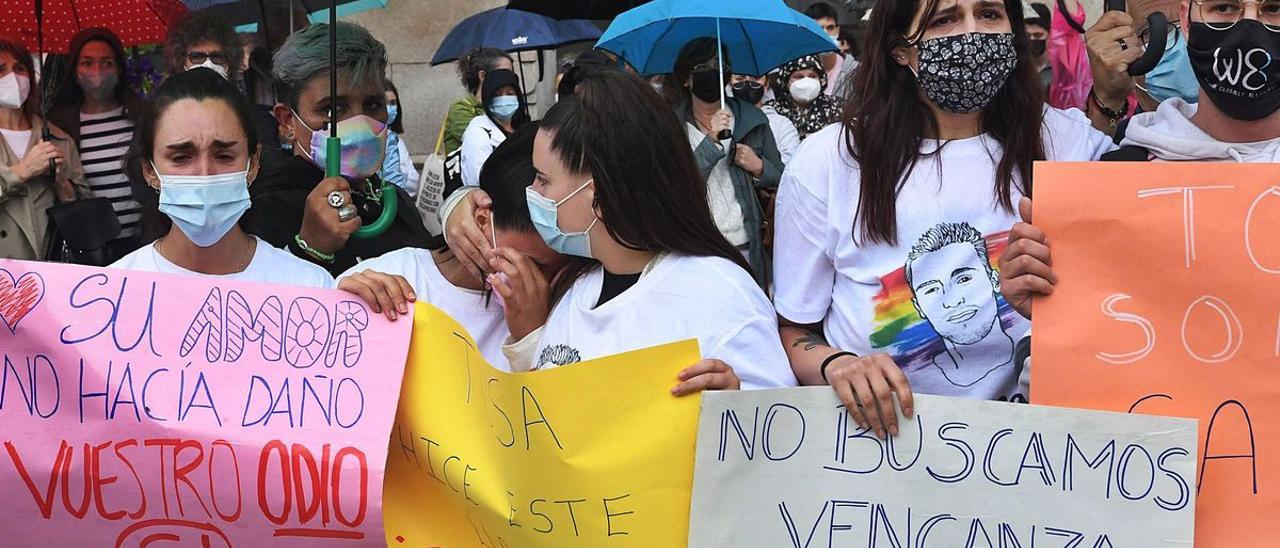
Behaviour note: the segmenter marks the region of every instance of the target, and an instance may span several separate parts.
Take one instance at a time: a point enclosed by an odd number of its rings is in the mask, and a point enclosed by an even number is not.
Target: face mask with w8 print
[[[1187,47],[1193,71],[1211,102],[1226,115],[1236,120],[1253,121],[1264,118],[1280,109],[1280,33],[1271,32],[1258,20],[1243,19],[1227,30],[1216,30],[1203,23],[1191,23]]]
[[[919,55],[918,83],[928,98],[941,109],[956,113],[972,113],[987,107],[1004,86],[1018,64],[1013,33],[968,33],[922,40],[916,45]]]

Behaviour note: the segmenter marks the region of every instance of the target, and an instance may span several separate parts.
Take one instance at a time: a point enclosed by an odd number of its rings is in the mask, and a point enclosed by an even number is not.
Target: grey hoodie
[[[1155,159],[1169,161],[1233,161],[1247,163],[1280,162],[1280,138],[1252,143],[1230,143],[1217,140],[1192,123],[1191,118],[1197,111],[1197,105],[1189,104],[1180,98],[1171,98],[1160,104],[1156,111],[1137,114],[1131,120],[1121,146],[1136,146],[1146,148]]]

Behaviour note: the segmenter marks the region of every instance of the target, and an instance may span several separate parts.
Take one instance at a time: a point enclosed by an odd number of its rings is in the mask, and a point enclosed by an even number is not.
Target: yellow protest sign
[[[683,546],[686,542],[700,396],[677,398],[670,394],[678,371],[700,359],[696,341],[687,341],[535,373],[508,374],[486,364],[466,330],[431,305],[418,304],[405,378],[391,438],[384,492],[385,526],[388,546],[492,547]]]

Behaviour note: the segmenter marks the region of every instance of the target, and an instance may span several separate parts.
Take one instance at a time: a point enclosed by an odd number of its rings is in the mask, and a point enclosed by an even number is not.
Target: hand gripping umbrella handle
[[[1142,56],[1130,65],[1127,72],[1132,76],[1144,75],[1152,71],[1160,61],[1167,46],[1168,36],[1168,23],[1167,18],[1163,12],[1157,11],[1150,14],[1147,18],[1149,41]],[[1106,0],[1105,7],[1107,11],[1126,11],[1126,0]]]

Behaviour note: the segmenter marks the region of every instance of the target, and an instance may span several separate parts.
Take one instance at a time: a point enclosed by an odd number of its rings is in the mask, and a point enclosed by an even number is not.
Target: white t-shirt
[[[509,330],[505,321],[504,311],[495,293],[487,306],[484,292],[456,287],[441,273],[430,250],[417,248],[403,248],[378,257],[362,261],[336,278],[340,280],[366,270],[403,276],[413,288],[418,301],[431,304],[444,311],[467,330],[479,347],[480,352],[488,363],[501,370],[510,371],[507,359],[501,349],[503,341],[509,336]]]
[[[534,369],[544,369],[693,338],[698,338],[702,359],[718,359],[733,367],[744,390],[793,386],[797,383],[779,339],[776,316],[766,296],[746,270],[723,258],[667,255],[658,259],[636,284],[597,308],[604,280],[603,268],[597,268],[576,281],[550,314],[534,356]]]
[[[128,254],[109,267],[114,268],[173,274],[180,274],[227,280],[269,283],[328,289],[336,288],[334,280],[326,270],[316,265],[296,257],[286,250],[275,248],[266,242],[255,236],[257,243],[254,255],[245,269],[237,273],[221,275],[211,275],[191,271],[178,266],[169,261],[156,251],[154,242]]]
[[[798,149],[801,141],[799,134],[794,124],[791,120],[780,114],[772,107],[760,107],[766,115],[784,166],[789,163]]]
[[[729,161],[733,151],[729,148],[733,143],[731,138],[719,142],[720,149],[727,152],[713,167],[706,181],[707,198],[716,226],[724,237],[733,245],[740,246],[747,244],[749,240],[745,227],[742,208],[737,199],[729,169]],[[686,128],[691,147],[695,150],[707,139],[707,135],[695,124],[687,123]]]
[[[33,134],[33,130],[14,130],[0,129],[0,134],[7,143],[10,149],[19,161],[23,159],[30,145]]]
[[[460,149],[462,183],[466,186],[479,186],[479,178],[484,163],[497,147],[506,140],[507,136],[488,116],[482,114],[473,118],[464,132]]]
[[[888,353],[908,377],[914,392],[985,399],[1025,399],[1012,358],[1015,345],[1030,325],[1000,297],[996,264],[1017,219],[1016,214],[1001,207],[994,193],[995,168],[1002,148],[985,135],[946,143],[939,153],[922,157],[907,178],[897,198],[898,245],[857,244],[852,237],[859,195],[859,167],[848,153],[840,124],[810,135],[784,173],[779,189],[775,222],[775,303],[779,315],[799,324],[822,323],[827,340],[834,347],[861,355]],[[1047,109],[1042,133],[1049,161],[1090,161],[1115,148],[1110,139],[1092,128],[1082,112]],[[937,140],[922,144],[925,151],[937,150]],[[1013,203],[1022,198],[1015,185]]]

